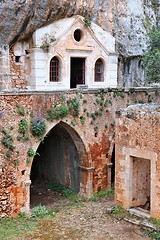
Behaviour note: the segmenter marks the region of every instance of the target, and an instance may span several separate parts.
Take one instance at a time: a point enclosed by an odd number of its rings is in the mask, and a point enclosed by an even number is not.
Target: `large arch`
[[[45,137],[43,142],[41,142],[37,148],[36,155],[33,160],[32,165],[30,171],[31,180],[34,184],[37,180],[39,183],[44,181],[52,183],[59,183],[69,187],[73,188],[77,193],[91,195],[92,191],[93,168],[89,166],[88,153],[80,135],[70,126],[66,123],[60,121],[49,130]],[[28,197],[29,204],[28,205],[30,208],[30,197]]]

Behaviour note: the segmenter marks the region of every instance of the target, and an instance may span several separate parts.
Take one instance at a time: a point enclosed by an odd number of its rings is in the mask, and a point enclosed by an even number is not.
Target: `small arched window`
[[[104,65],[102,60],[100,59],[98,59],[95,64],[95,82],[103,82],[104,80]]]
[[[56,82],[60,81],[60,63],[58,58],[57,57],[53,57],[50,62],[50,82]]]

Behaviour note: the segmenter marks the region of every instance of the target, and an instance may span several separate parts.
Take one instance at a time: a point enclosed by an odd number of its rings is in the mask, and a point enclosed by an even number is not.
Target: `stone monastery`
[[[57,90],[72,89],[85,84],[89,88],[103,88],[111,86],[116,87],[117,85],[117,55],[115,52],[115,40],[110,33],[107,32],[97,25],[92,22],[92,28],[84,27],[84,22],[81,16],[74,17],[60,20],[45,27],[36,30],[31,39],[26,42],[18,42],[13,46],[11,55],[10,68],[8,68],[8,74],[11,75],[11,81],[7,87],[12,88],[52,91],[50,90]]]
[[[44,186],[44,184],[61,184],[73,189],[78,193],[89,197],[92,193],[115,186],[115,203],[121,205],[127,209],[138,207],[147,209],[149,215],[156,218],[160,218],[160,146],[159,142],[160,136],[160,109],[159,88],[125,88],[117,85],[118,54],[116,53],[115,38],[93,22],[89,23],[81,16],[62,19],[38,29],[27,40],[15,43],[10,49],[6,46],[1,46],[0,55],[0,72],[1,76],[0,87],[0,199],[0,217],[11,216],[15,217],[21,212],[29,213],[33,197],[33,193],[36,189],[37,184]]]

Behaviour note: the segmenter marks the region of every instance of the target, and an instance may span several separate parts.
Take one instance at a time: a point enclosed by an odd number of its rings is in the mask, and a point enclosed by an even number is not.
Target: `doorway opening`
[[[70,134],[60,122],[48,133],[43,142],[41,142],[37,150],[37,153],[34,158],[32,165],[31,172],[31,183],[32,181],[31,190],[31,208],[39,204],[47,205],[52,201],[54,201],[54,195],[49,193],[52,187],[56,185],[62,186],[73,189],[78,194],[80,190],[80,185],[79,154],[77,150],[76,146]],[[50,198],[47,200],[48,196]]]
[[[72,57],[71,60],[70,64],[71,68],[70,81],[70,88],[76,88],[78,84],[80,85],[84,85],[85,83],[85,58],[78,58]]]
[[[114,186],[115,178],[115,143],[114,145],[111,158],[112,167],[111,168],[111,186]]]
[[[132,175],[132,184],[131,182],[132,190],[132,198],[131,207],[139,207],[148,211],[150,211],[150,201],[151,183],[151,161],[148,159],[139,158],[135,157],[132,157],[133,170]]]

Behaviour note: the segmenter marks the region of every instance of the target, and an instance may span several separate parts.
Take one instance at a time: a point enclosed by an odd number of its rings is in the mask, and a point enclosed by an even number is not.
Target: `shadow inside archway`
[[[31,183],[32,181],[31,190],[31,208],[39,204],[48,205],[60,199],[62,194],[57,192],[52,192],[50,186],[56,184],[63,185],[67,188],[71,188],[78,194],[80,190],[80,159],[84,156],[85,152],[84,146],[81,139],[75,131],[68,125],[62,122],[61,122],[51,129],[45,138],[43,142],[41,142],[38,148],[32,164],[31,173]]]

